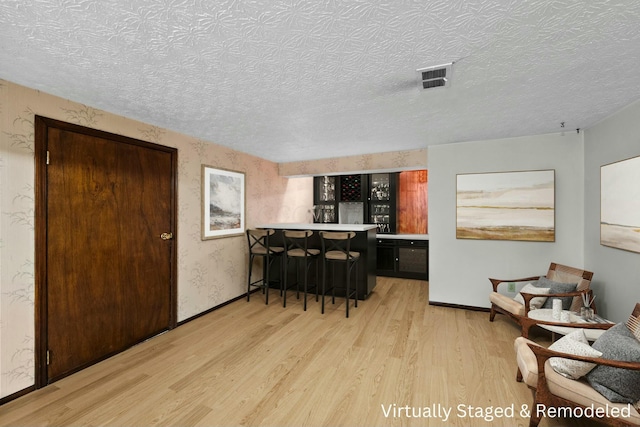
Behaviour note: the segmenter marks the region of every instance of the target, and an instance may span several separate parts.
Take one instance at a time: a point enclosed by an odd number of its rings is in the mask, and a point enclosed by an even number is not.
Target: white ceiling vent
[[[451,83],[452,67],[453,63],[447,63],[441,65],[423,68],[416,70],[418,74],[418,86],[422,89],[427,89],[444,88],[449,87]]]

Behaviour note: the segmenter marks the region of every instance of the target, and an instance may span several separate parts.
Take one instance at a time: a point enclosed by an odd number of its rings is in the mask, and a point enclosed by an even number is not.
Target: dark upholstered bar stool
[[[313,235],[313,231],[309,230],[300,231],[296,230],[284,230],[283,235],[285,243],[284,267],[284,287],[283,306],[286,306],[286,294],[289,287],[287,284],[287,275],[289,260],[294,260],[296,271],[296,294],[298,299],[300,290],[300,264],[302,264],[304,275],[303,287],[304,297],[304,310],[306,311],[307,307],[308,279],[309,270],[312,264],[316,263],[316,281],[314,286],[316,293],[316,301],[318,301],[318,261],[320,253],[320,249],[309,248],[308,243],[309,237]]]
[[[354,231],[346,232],[334,232],[320,231],[322,246],[323,268],[322,303],[322,312],[324,315],[325,301],[325,296],[328,290],[326,287],[327,267],[327,263],[331,264],[332,270],[332,285],[330,289],[332,294],[332,303],[335,303],[335,264],[340,263],[344,264],[346,271],[346,287],[345,291],[346,313],[346,317],[349,317],[350,298],[353,296],[355,300],[355,308],[358,304],[358,281],[357,262],[360,257],[360,252],[350,251],[351,240],[355,235]],[[350,288],[350,282],[351,273],[355,268],[355,279],[353,292]]]
[[[270,270],[272,263],[276,260],[282,260],[282,256],[285,248],[276,246],[270,246],[270,238],[276,231],[272,229],[247,229],[246,233],[248,241],[250,257],[249,261],[247,295],[247,302],[250,298],[251,287],[260,287],[266,295],[265,298],[265,303],[268,304],[269,296],[269,288]],[[251,280],[254,261],[256,257],[262,257],[264,268],[263,272],[264,276],[262,278],[252,282]],[[280,282],[280,292],[282,295],[282,279]]]

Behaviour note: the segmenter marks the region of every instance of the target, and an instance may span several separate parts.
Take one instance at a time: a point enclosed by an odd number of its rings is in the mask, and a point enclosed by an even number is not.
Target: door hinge
[[[46,154],[46,165],[49,165],[50,161],[50,153],[47,149]]]
[[[50,365],[50,352],[48,349],[46,352],[46,362],[47,366]]]

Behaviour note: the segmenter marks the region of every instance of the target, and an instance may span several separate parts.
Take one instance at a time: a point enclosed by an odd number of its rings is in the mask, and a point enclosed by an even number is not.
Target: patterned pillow
[[[636,404],[640,399],[640,371],[617,368],[599,365],[586,375],[587,380],[595,390],[612,402]],[[602,351],[602,357],[609,359],[636,362],[640,362],[640,342],[624,323],[618,323],[603,333],[593,345],[595,349]]]
[[[543,288],[549,288],[550,290],[549,294],[567,293],[576,291],[577,283],[566,283],[556,282],[548,279],[542,275],[534,285]],[[569,310],[573,301],[573,297],[559,297],[562,301],[562,306],[563,310]],[[547,299],[541,308],[552,308],[552,299]]]
[[[533,294],[548,294],[550,290],[549,288],[543,288],[537,287],[532,284],[528,284],[522,288],[520,292],[528,293]],[[530,302],[530,309],[537,309],[541,307],[547,299],[546,297],[533,297]],[[524,299],[519,292],[514,298],[514,300],[524,305]]]
[[[602,352],[594,349],[589,345],[583,329],[579,329],[566,335],[551,345],[549,349],[560,352],[574,355],[590,357],[602,357]],[[550,364],[555,371],[568,378],[576,380],[590,372],[596,365],[592,363],[563,358],[555,357],[550,359]]]

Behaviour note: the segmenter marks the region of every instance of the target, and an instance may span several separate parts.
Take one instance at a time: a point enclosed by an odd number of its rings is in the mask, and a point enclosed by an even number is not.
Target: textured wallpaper
[[[0,398],[12,394],[34,384],[34,179],[34,115],[40,115],[164,145],[178,148],[178,320],[182,321],[242,294],[245,290],[246,268],[246,244],[244,236],[202,241],[200,228],[201,163],[246,173],[246,226],[269,222],[311,222],[310,210],[312,203],[312,178],[287,179],[279,176],[277,164],[191,137],[117,116],[8,82],[0,81]]]
[[[427,148],[418,150],[402,151],[392,151],[384,153],[378,153],[362,155],[339,157],[335,157],[318,160],[282,163],[279,166],[280,175],[285,176],[326,175],[345,173],[384,171],[417,170],[426,169],[427,165]]]
[[[251,227],[265,222],[312,222],[313,186],[312,177],[284,178],[289,176],[387,169],[423,169],[426,165],[426,149],[406,152],[396,152],[282,164],[281,165],[202,140],[112,114],[5,81],[0,82],[0,398],[34,385],[34,305],[34,245],[34,116],[39,115],[177,148],[178,152],[178,225],[177,233],[178,255],[178,321],[182,321],[245,293],[247,256],[245,237],[233,237],[202,241],[201,236],[201,164],[227,169],[244,172],[246,176],[246,226]]]

